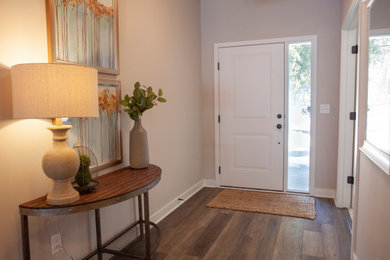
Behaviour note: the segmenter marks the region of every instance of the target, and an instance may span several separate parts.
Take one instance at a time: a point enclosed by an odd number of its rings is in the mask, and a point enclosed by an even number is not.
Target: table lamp
[[[79,193],[73,189],[71,182],[78,170],[80,161],[78,153],[73,149],[67,146],[67,131],[72,127],[69,125],[62,125],[62,118],[77,117],[98,117],[98,91],[97,70],[91,67],[65,64],[54,64],[37,63],[33,64],[20,64],[11,67],[12,91],[13,113],[14,118],[24,119],[29,118],[49,118],[53,119],[53,125],[47,128],[53,132],[53,148],[45,153],[42,162],[42,168],[46,175],[53,180],[53,189],[47,196],[47,203],[53,205],[62,205],[71,203],[79,199]]]

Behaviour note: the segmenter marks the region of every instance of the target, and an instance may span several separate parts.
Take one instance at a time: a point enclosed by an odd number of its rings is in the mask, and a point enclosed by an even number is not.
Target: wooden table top
[[[155,165],[150,164],[148,168],[142,169],[132,169],[128,167],[117,170],[99,177],[99,184],[95,192],[81,195],[79,200],[69,204],[57,206],[55,205],[50,205],[46,203],[46,195],[20,205],[19,204],[20,214],[25,215],[47,216],[68,214],[96,209],[117,203],[131,198],[141,194],[147,191],[156,185],[160,181],[161,175],[161,168]]]

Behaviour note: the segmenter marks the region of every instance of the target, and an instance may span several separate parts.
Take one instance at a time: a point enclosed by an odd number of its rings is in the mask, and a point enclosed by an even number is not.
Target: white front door
[[[220,105],[220,146],[221,186],[227,186],[274,190],[283,190],[284,140],[284,44],[267,44],[261,45],[219,48],[218,54],[220,65],[219,77]]]

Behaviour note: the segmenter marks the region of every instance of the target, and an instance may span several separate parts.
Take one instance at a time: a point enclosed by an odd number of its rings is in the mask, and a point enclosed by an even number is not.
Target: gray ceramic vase
[[[142,123],[140,119],[134,122],[134,126],[130,132],[130,145],[129,149],[130,153],[130,167],[136,169],[140,169],[149,167],[149,159],[148,146],[147,133],[145,129],[143,128]]]

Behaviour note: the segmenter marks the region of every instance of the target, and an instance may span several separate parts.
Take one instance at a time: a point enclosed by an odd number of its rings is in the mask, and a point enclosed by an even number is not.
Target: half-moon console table
[[[31,201],[19,205],[19,210],[21,217],[22,245],[23,245],[23,259],[30,259],[29,231],[28,224],[28,216],[49,216],[64,215],[94,210],[95,212],[96,235],[97,249],[82,259],[88,259],[97,254],[99,260],[103,259],[103,253],[141,259],[151,259],[151,255],[158,244],[151,250],[150,233],[150,225],[154,226],[159,234],[159,230],[156,224],[150,222],[149,209],[149,198],[148,191],[156,185],[160,181],[161,175],[161,168],[155,165],[151,165],[145,169],[132,169],[128,167],[109,173],[99,177],[99,184],[96,191],[92,193],[81,195],[79,200],[70,204],[58,206],[48,205],[46,202],[46,196],[41,197]],[[100,208],[115,204],[135,197],[138,197],[138,211],[139,219],[110,240],[102,244],[101,233]],[[140,226],[140,234],[133,242],[138,241],[145,238],[145,255],[139,256],[131,255],[125,252],[113,250],[105,248],[118,238],[137,225]]]

